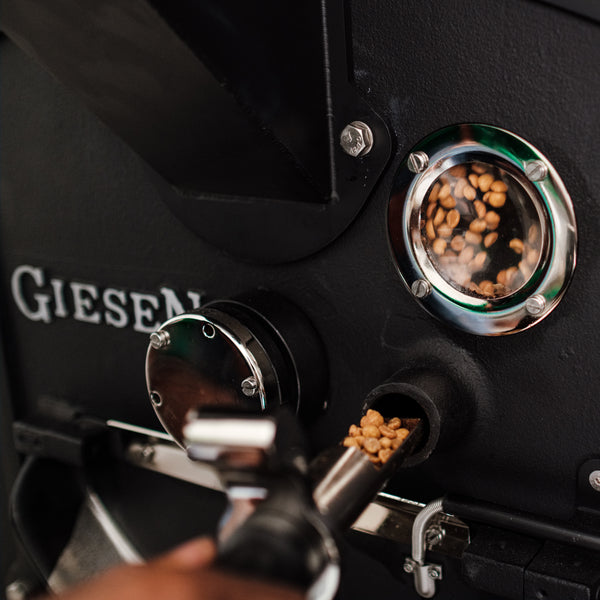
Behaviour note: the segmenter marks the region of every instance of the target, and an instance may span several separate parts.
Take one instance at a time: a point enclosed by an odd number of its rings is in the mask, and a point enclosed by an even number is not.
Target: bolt
[[[165,330],[155,331],[156,332],[151,333],[150,338],[150,343],[153,348],[158,350],[169,345],[170,343],[170,335],[168,331]]]
[[[445,537],[446,533],[444,529],[439,525],[434,525],[427,530],[425,536],[425,540],[428,547],[430,548],[442,542]]]
[[[538,316],[543,312],[546,307],[546,302],[545,298],[541,295],[534,295],[527,300],[525,306],[528,313],[532,316]]]
[[[152,403],[155,407],[159,407],[162,405],[163,401],[159,393],[153,390],[150,394],[150,398]]]
[[[30,588],[24,581],[20,580],[15,580],[7,586],[5,590],[5,594],[6,600],[27,600],[30,592]]]
[[[431,579],[436,580],[437,580],[441,579],[441,573],[439,569],[435,568],[430,568],[428,571],[428,575]]]
[[[414,296],[419,299],[423,299],[430,295],[432,291],[432,287],[428,280],[422,279],[418,279],[413,282],[411,286],[411,290]]]
[[[589,474],[589,482],[592,488],[596,491],[600,492],[600,470],[596,470]]]
[[[258,383],[255,377],[251,376],[244,379],[241,383],[241,389],[243,394],[248,397],[254,396],[258,391]]]
[[[539,160],[535,160],[527,163],[525,167],[525,173],[529,180],[533,182],[541,181],[547,177],[548,173],[548,167],[543,161]]]
[[[202,332],[205,337],[209,339],[213,339],[215,337],[216,333],[215,329],[212,324],[206,323],[208,324],[204,324],[202,328]]]
[[[340,135],[340,144],[344,152],[355,158],[368,154],[371,150],[373,146],[373,135],[371,130],[368,125],[360,121],[353,121],[344,128]]]
[[[409,170],[414,173],[421,173],[428,167],[429,163],[429,157],[425,152],[421,151],[417,151],[410,154],[408,158],[407,163]]]
[[[414,566],[412,562],[409,562],[408,558],[407,561],[404,563],[403,568],[406,573],[410,574],[414,572]]]
[[[146,444],[140,448],[139,452],[139,456],[140,462],[148,464],[152,463],[154,461],[155,453],[155,448],[150,444]]]

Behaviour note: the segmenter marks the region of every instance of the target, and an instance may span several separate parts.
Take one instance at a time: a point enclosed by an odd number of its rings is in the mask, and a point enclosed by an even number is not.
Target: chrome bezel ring
[[[548,316],[561,300],[573,275],[576,262],[577,228],[571,199],[559,175],[545,156],[525,140],[503,129],[482,124],[461,124],[439,130],[417,144],[402,162],[395,177],[389,204],[387,221],[390,245],[401,276],[409,291],[419,279],[429,283],[427,294],[412,294],[429,313],[458,328],[471,333],[489,336],[516,333],[532,326]],[[449,283],[431,261],[423,244],[420,227],[421,209],[431,186],[445,170],[467,162],[484,162],[500,167],[514,179],[531,200],[539,218],[542,234],[540,258],[530,278],[520,288],[501,298],[481,298],[461,291]],[[413,173],[415,160],[409,160],[416,153],[424,153],[428,159],[422,172]],[[526,172],[535,162],[538,171],[548,171],[544,177],[528,177]]]

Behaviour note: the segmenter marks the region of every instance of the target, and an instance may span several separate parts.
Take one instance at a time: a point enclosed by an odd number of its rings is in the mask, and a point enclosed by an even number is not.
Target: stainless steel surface
[[[27,600],[31,591],[29,585],[25,581],[21,580],[16,580],[6,586],[5,592],[5,596],[6,600]]]
[[[239,408],[244,411],[262,412],[267,407],[267,396],[277,396],[277,381],[270,358],[248,328],[235,318],[216,309],[207,307],[202,312],[178,315],[162,324],[157,333],[169,333],[170,345],[159,348],[149,344],[146,360],[146,378],[148,392],[157,415],[166,431],[171,434],[177,443],[184,445],[183,430],[191,410],[207,408],[212,411],[222,408],[226,410]]]
[[[260,478],[259,471],[263,471],[270,463],[269,459],[275,452],[274,445],[277,429],[275,419],[254,417],[240,418],[197,416],[184,427],[184,440],[188,456],[193,460],[211,464],[215,462],[221,476],[227,478],[224,484],[228,489],[233,485],[248,487],[254,489],[263,485],[258,483]]]
[[[340,144],[343,150],[351,156],[356,157],[364,156],[369,153],[373,146],[373,135],[371,130],[368,125],[360,121],[353,121],[342,130],[340,137]]]
[[[600,492],[600,470],[596,470],[592,472],[591,472],[589,476],[589,482],[592,488],[596,491]]]
[[[189,449],[196,445],[240,448],[241,447],[257,448],[266,451],[273,445],[276,433],[276,425],[273,419],[267,418],[219,418],[201,417],[191,421],[184,428],[185,439]]]
[[[537,316],[543,313],[546,306],[546,301],[543,295],[538,294],[533,296],[526,301],[526,309],[529,314],[533,316]]]
[[[548,168],[546,164],[541,160],[535,160],[527,163],[525,167],[525,173],[529,180],[533,182],[538,182],[544,180],[548,175]]]
[[[421,299],[425,298],[432,293],[432,286],[427,280],[423,279],[417,279],[412,283],[411,287],[411,291],[416,298]]]
[[[384,493],[379,493],[374,501],[370,503],[364,511],[352,526],[353,530],[387,539],[405,545],[411,545],[413,524],[415,518],[425,505]],[[441,540],[425,539],[429,550],[434,544],[436,551],[454,558],[460,558],[469,543],[469,529],[467,525],[455,517],[440,512],[436,521],[426,532],[427,539],[438,528],[443,529],[444,534]]]
[[[410,154],[407,160],[407,165],[409,170],[414,173],[421,173],[428,167],[429,163],[429,157],[425,152],[421,151],[417,151]]]
[[[258,391],[259,387],[258,388],[258,383],[254,377],[248,377],[242,381],[241,386],[242,393],[246,396],[250,397],[255,395]]]
[[[167,331],[161,330],[163,331],[159,331],[153,332],[150,336],[150,342],[151,346],[155,349],[159,349],[168,346],[170,342],[170,337]]]
[[[172,441],[168,434],[115,421],[107,422],[112,427],[141,435],[139,439],[129,444],[125,456],[126,460],[136,466],[211,489],[224,492],[223,486],[214,468],[203,463],[190,460],[184,450]],[[421,503],[382,492],[380,492],[355,521],[352,525],[353,530],[407,545],[411,544],[412,529],[415,518],[425,505]],[[428,549],[430,549],[433,541],[431,537],[439,526],[444,532],[443,538],[434,544],[436,551],[455,558],[460,558],[469,543],[469,529],[467,525],[455,517],[440,512],[437,519],[426,532]],[[264,489],[250,490],[246,487],[227,490],[230,496],[241,499],[264,497]],[[152,461],[146,459],[148,446],[153,447]],[[327,495],[318,502],[324,503]],[[600,470],[595,476],[600,477]]]
[[[313,498],[316,506],[320,513],[326,516],[330,514],[336,515],[343,513],[349,503],[350,497],[354,502],[355,496],[352,491],[361,492],[380,481],[379,473],[363,452],[354,447],[343,450],[339,459],[335,460],[323,479],[318,484],[313,491]]]
[[[572,202],[559,175],[538,150],[516,135],[501,129],[482,125],[457,125],[437,132],[418,144],[414,152],[423,151],[429,156],[429,167],[419,174],[411,173],[407,158],[400,168],[396,178],[398,182],[390,200],[392,206],[402,206],[402,218],[391,223],[388,214],[388,228],[400,273],[409,290],[415,281],[423,279],[432,285],[432,293],[418,300],[427,311],[441,319],[463,330],[480,335],[503,335],[524,330],[539,322],[554,310],[566,291],[576,264],[577,230]],[[504,169],[519,183],[535,207],[545,228],[547,257],[521,289],[503,298],[491,300],[463,293],[451,285],[434,266],[423,244],[420,226],[421,211],[429,190],[442,174],[453,167],[475,161],[488,162]],[[532,160],[541,162],[547,170],[547,178],[532,183],[524,172]],[[545,299],[545,307],[535,316],[527,311],[527,300],[537,294]],[[493,148],[489,141],[494,140]]]
[[[59,593],[72,586],[88,579],[92,576],[108,568],[124,562],[134,564],[142,563],[143,559],[113,520],[100,499],[92,490],[88,489],[70,539],[60,556],[48,580],[48,585],[53,592]]]
[[[145,459],[144,453],[149,443],[136,441],[131,443],[127,448],[125,457],[127,461],[139,467],[218,491],[223,491],[223,487],[214,469],[202,463],[191,461],[183,449],[174,443],[152,443],[153,453],[151,462]]]
[[[106,425],[112,428],[137,434],[148,437],[150,442],[158,439],[164,440],[175,443],[171,435],[163,431],[160,431],[134,425],[116,420],[108,420]]]
[[[337,592],[339,585],[341,575],[340,566],[338,562],[331,562],[326,567],[318,578],[309,589],[306,594],[307,600],[331,600]]]
[[[109,426],[144,436],[129,444],[125,456],[126,460],[135,466],[221,492],[225,490],[214,468],[201,462],[191,461],[184,450],[173,442],[169,442],[169,436],[163,432],[142,428],[125,423],[110,421]],[[425,508],[424,504],[382,492],[380,492],[350,527],[355,531],[389,540],[404,545],[411,545],[414,518]],[[425,531],[426,545],[429,550],[434,544],[436,551],[453,558],[460,558],[469,543],[469,527],[460,520],[450,515],[439,513],[434,521]],[[265,498],[265,488],[251,489],[245,486],[226,490],[230,497],[243,500]],[[319,506],[332,506],[331,492],[333,488],[329,488],[326,494],[317,493]],[[152,461],[147,460],[147,449],[149,446],[153,448]],[[443,530],[443,536],[436,540],[439,530]],[[600,472],[596,473],[600,479]]]
[[[367,454],[355,447],[334,446],[323,452],[312,461],[310,467],[310,477],[314,482],[313,497],[314,503],[328,525],[335,529],[350,527],[377,493],[410,455],[421,439],[424,424],[418,419],[416,424],[400,446],[392,452],[385,463],[372,463]]]
[[[405,571],[413,574],[415,589],[420,596],[426,598],[430,598],[434,596],[436,591],[435,580],[442,580],[443,574],[441,565],[433,564],[429,564],[425,563],[426,543],[427,533],[431,525],[432,519],[436,518],[443,510],[443,503],[442,499],[438,499],[426,505],[426,506],[419,511],[413,523],[411,542],[412,551],[411,557],[406,559],[405,564]]]

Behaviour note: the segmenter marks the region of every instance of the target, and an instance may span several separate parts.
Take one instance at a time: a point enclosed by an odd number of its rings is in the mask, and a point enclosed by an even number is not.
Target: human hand
[[[187,543],[166,554],[143,565],[126,565],[117,567],[60,595],[58,600],[302,600],[303,594],[295,589],[240,577],[211,567],[216,555],[216,547],[212,540],[202,538]]]

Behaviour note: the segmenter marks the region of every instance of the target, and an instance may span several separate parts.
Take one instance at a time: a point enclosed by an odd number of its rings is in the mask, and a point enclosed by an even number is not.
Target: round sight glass
[[[491,300],[505,298],[521,289],[543,263],[546,242],[541,210],[520,182],[506,170],[499,166],[478,161],[461,163],[446,170],[438,176],[426,192],[419,216],[419,228],[423,247],[431,264],[452,288],[473,297]]]

